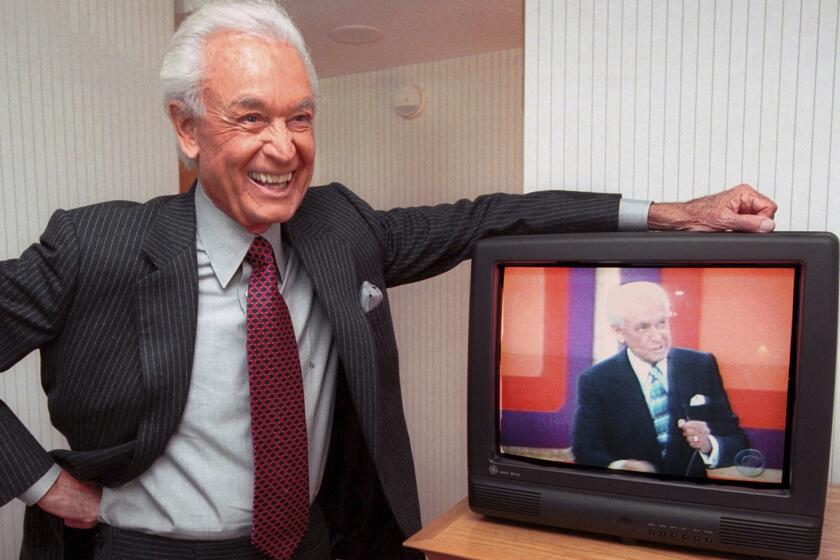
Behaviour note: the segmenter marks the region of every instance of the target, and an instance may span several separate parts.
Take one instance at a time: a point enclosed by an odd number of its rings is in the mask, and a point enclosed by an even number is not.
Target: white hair
[[[607,296],[607,313],[610,324],[616,327],[622,327],[629,307],[636,306],[653,307],[659,305],[663,305],[667,313],[671,307],[665,290],[658,284],[645,281],[638,281],[624,284],[611,289]]]
[[[305,66],[313,93],[317,96],[317,76],[307,48],[300,32],[284,9],[272,0],[220,0],[203,6],[184,20],[172,37],[163,61],[160,73],[164,107],[167,111],[171,101],[179,101],[189,116],[204,117],[204,109],[201,98],[201,86],[204,68],[204,49],[206,41],[213,34],[224,31],[236,32],[271,41],[282,41],[296,50]],[[186,166],[192,167],[196,160],[187,156],[178,145],[179,156]]]

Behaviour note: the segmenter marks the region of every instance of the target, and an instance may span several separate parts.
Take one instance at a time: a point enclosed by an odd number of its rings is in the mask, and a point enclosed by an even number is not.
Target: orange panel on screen
[[[700,314],[703,300],[702,295],[703,284],[702,278],[697,269],[687,268],[667,268],[661,270],[660,279],[660,285],[666,291],[671,305],[672,317],[670,322],[673,346],[695,349],[699,349]]]
[[[749,428],[781,429],[785,427],[785,408],[787,397],[793,305],[794,269],[705,269],[703,276],[703,296],[698,348],[715,354],[734,411],[740,416],[742,426]]]
[[[566,357],[569,275],[568,269],[549,269],[532,267],[506,268],[503,291],[500,369],[501,376],[501,403],[503,409],[546,412],[558,410],[565,402],[567,377]]]

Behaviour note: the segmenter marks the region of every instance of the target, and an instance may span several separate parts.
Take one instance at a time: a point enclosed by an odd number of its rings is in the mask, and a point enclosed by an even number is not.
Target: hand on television
[[[710,431],[705,421],[679,419],[677,425],[682,430],[683,436],[691,447],[705,454],[711,453],[712,445],[709,438]]]
[[[97,519],[102,492],[101,486],[90,482],[80,481],[76,479],[63,469],[51,488],[36,504],[47,512],[62,518],[67,526],[72,528],[83,529],[94,527],[97,523]]]
[[[650,207],[648,218],[649,229],[665,230],[710,231],[771,232],[775,227],[774,216],[778,206],[769,198],[763,195],[747,184],[742,184],[721,192],[681,203],[653,203]]]

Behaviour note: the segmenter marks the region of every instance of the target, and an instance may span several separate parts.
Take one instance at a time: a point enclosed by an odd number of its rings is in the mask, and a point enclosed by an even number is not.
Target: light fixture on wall
[[[425,108],[425,95],[420,87],[413,85],[401,86],[394,95],[393,100],[394,109],[399,116],[408,119],[412,119],[421,115]]]
[[[383,33],[379,28],[366,25],[342,25],[329,30],[328,35],[333,41],[343,44],[368,44],[376,42],[381,39]]]

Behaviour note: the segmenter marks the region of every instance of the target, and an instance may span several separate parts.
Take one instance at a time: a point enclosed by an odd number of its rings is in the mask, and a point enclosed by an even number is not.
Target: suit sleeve
[[[59,211],[54,214],[39,243],[31,246],[19,258],[0,262],[0,371],[6,371],[32,351],[48,344],[61,330],[65,313],[71,302],[76,280],[78,253],[74,226],[65,212]],[[44,475],[55,462],[5,403],[0,400],[0,504],[7,502],[30,487]]]
[[[707,375],[710,396],[712,405],[707,422],[711,433],[717,439],[720,446],[718,462],[718,468],[732,465],[736,454],[749,446],[748,439],[739,425],[739,420],[731,408],[722,380],[716,360],[713,355],[709,355],[709,359]]]
[[[499,235],[556,233],[592,231],[613,231],[617,229],[620,195],[596,193],[561,191],[542,191],[523,195],[503,194],[484,195],[473,200],[463,200],[450,204],[409,208],[399,208],[386,211],[365,212],[356,196],[345,190],[345,195],[358,207],[377,231],[381,241],[386,281],[389,287],[417,281],[443,273],[470,257],[475,243],[482,238]]]

